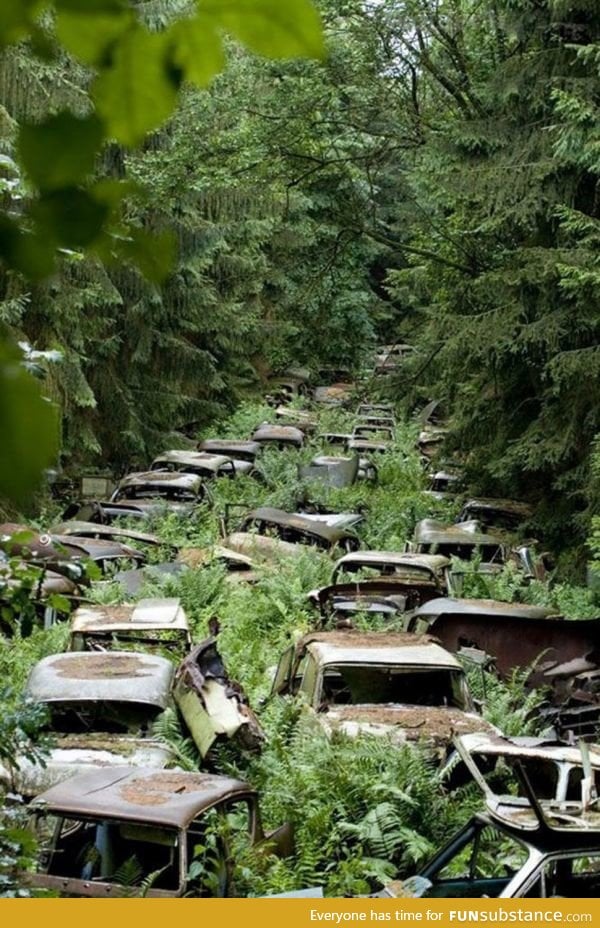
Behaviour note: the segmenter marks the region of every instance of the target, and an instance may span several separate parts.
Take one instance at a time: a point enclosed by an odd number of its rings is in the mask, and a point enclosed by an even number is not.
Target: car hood
[[[55,747],[38,763],[25,758],[19,759],[19,769],[14,786],[17,792],[30,798],[71,777],[99,766],[131,766],[163,768],[173,762],[174,756],[166,744],[159,740],[91,733],[84,735],[70,735],[57,738]],[[0,765],[0,782],[9,783],[9,773]]]
[[[455,708],[444,708],[385,704],[379,705],[369,704],[364,705],[336,707],[318,714],[319,722],[328,734],[340,732],[353,737],[363,734],[392,737],[393,741],[399,744],[423,740],[435,746],[449,745],[455,735],[477,732],[496,732],[496,728],[475,713],[463,711]]]

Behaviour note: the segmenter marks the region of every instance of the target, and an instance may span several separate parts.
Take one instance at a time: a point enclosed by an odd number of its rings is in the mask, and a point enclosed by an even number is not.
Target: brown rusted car
[[[341,548],[348,551],[357,549],[360,543],[358,537],[346,521],[335,523],[335,519],[307,514],[290,513],[269,507],[263,507],[249,512],[241,524],[240,534],[255,536],[266,536],[291,545],[310,545],[331,553]],[[356,520],[362,517],[349,514]],[[232,546],[229,539],[228,546]]]
[[[254,474],[257,459],[261,449],[261,444],[251,440],[225,439],[204,439],[198,443],[198,450],[204,452],[220,455],[224,455],[232,459],[237,474]]]
[[[224,477],[232,479],[236,476],[236,469],[231,458],[222,454],[214,454],[203,451],[196,451],[168,450],[157,456],[152,462],[150,472],[159,471],[174,473],[185,473],[199,475],[204,481]]]
[[[471,498],[464,503],[456,522],[476,520],[486,529],[490,528],[502,531],[513,532],[518,529],[521,524],[531,519],[534,513],[534,507],[528,503],[511,499],[489,498]]]
[[[30,806],[32,827],[40,836],[41,850],[37,872],[21,874],[28,886],[47,889],[69,896],[113,897],[139,895],[162,898],[186,896],[230,896],[234,854],[262,846],[267,851],[284,857],[294,852],[291,826],[287,824],[266,835],[262,826],[257,793],[248,783],[213,774],[124,766],[117,769],[100,768],[80,775],[45,791]]]
[[[133,605],[81,605],[74,613],[71,619],[70,640],[69,649],[74,651],[121,650],[133,646],[143,650],[168,651],[182,655],[191,650],[191,635],[188,621],[179,599],[144,599]]]
[[[428,636],[420,636],[398,632],[392,633],[365,632],[349,629],[342,631],[311,632],[283,653],[274,677],[273,694],[302,694],[310,712],[329,736],[338,731],[351,736],[362,734],[389,736],[397,744],[419,741],[443,753],[454,733],[496,730],[475,713],[464,671],[457,659]]]
[[[291,426],[275,425],[265,422],[260,425],[253,433],[252,440],[262,446],[272,446],[282,450],[289,448],[300,448],[303,446],[305,437],[303,432],[298,428]]]

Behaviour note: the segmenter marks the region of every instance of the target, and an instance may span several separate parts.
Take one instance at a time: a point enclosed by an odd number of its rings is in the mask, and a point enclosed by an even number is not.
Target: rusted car
[[[416,554],[391,551],[364,551],[360,550],[346,555],[337,561],[332,574],[331,584],[339,583],[349,579],[359,573],[370,578],[381,577],[390,577],[417,591],[422,602],[438,596],[447,590],[447,572],[451,563],[449,559],[440,555]]]
[[[416,347],[403,343],[395,343],[397,344],[384,345],[379,347],[375,357],[374,372],[377,374],[390,374],[398,371],[404,362],[416,352]]]
[[[43,763],[20,757],[12,786],[25,797],[31,797],[78,772],[98,766],[113,767],[127,764],[162,768],[173,761],[172,752],[164,742],[151,734],[153,724],[170,704],[175,668],[171,661],[156,655],[117,651],[56,654],[42,659],[32,669],[26,687],[26,698],[45,707],[48,713],[47,730],[53,734],[54,745]],[[10,772],[0,767],[0,779],[9,780]]]
[[[115,770],[101,768],[77,776],[44,792],[30,806],[32,830],[40,835],[42,847],[36,872],[22,873],[24,884],[68,896],[111,898],[138,894],[154,898],[230,896],[234,854],[263,846],[267,852],[286,857],[293,852],[292,828],[288,823],[268,835],[263,831],[257,793],[248,783],[212,774],[125,766]]]
[[[514,771],[521,784],[520,795],[494,793],[461,743],[461,739],[456,739],[456,746],[485,797],[485,811],[474,816],[416,876],[392,884],[377,895],[385,897],[467,898],[597,898],[600,891],[600,814],[593,784],[594,778],[589,758],[582,757],[579,798],[560,800],[540,798],[535,779],[530,779],[518,755],[511,758]]]
[[[449,470],[438,470],[430,475],[428,488],[425,492],[432,497],[439,500],[449,499],[453,499],[460,490],[461,486],[462,478],[460,474]]]
[[[87,605],[79,607],[72,616],[71,621],[69,650],[74,651],[124,650],[132,646],[147,651],[169,651],[182,655],[190,650],[192,642],[188,620],[179,599],[144,599],[133,605]]]
[[[351,736],[362,734],[390,736],[396,744],[419,741],[435,749],[446,749],[453,734],[495,729],[475,713],[464,671],[457,659],[428,636],[417,636],[400,632],[392,633],[364,632],[349,629],[342,631],[312,632],[283,652],[274,679],[272,694],[300,694],[326,733],[342,732]]]
[[[331,487],[341,488],[353,485],[358,478],[359,460],[357,456],[347,457],[331,455],[318,455],[311,460],[310,465],[298,465],[298,474],[301,480],[317,481]]]
[[[579,799],[581,795],[582,781],[585,775],[582,746],[570,744],[547,737],[522,736],[512,737],[480,732],[461,736],[462,747],[469,755],[483,776],[494,775],[494,780],[505,779],[515,794],[521,793],[522,784],[511,775],[511,766],[516,760],[525,771],[530,781],[535,784],[536,794],[542,799],[562,803]],[[469,772],[460,753],[455,749],[449,757],[445,766],[440,772],[440,779],[446,789],[461,785],[469,779]],[[600,787],[600,746],[584,745],[584,749],[591,774],[591,787],[597,791]]]
[[[88,583],[87,564],[92,562],[99,569],[103,576],[109,575],[126,566],[139,565],[145,563],[145,556],[140,550],[113,540],[82,537],[70,534],[62,535],[53,532],[41,533],[35,532],[22,525],[8,523],[0,527],[0,548],[9,557],[17,556],[32,564],[48,568],[79,584]]]
[[[182,548],[178,555],[178,563],[194,569],[219,564],[226,569],[226,581],[231,584],[246,583],[254,583],[258,580],[257,563],[251,557],[230,548],[225,545],[216,545],[211,548]]]
[[[372,439],[359,438],[353,436],[346,442],[346,447],[347,451],[355,453],[362,457],[374,454],[379,454],[386,453],[391,450],[391,446],[389,442]]]
[[[42,566],[4,559],[0,555],[0,634],[11,638],[17,630],[22,637],[28,637],[35,627],[50,628],[79,603],[84,594],[85,586],[61,574]],[[23,594],[25,574],[31,607],[30,611],[20,606],[15,608],[13,596]],[[56,597],[58,597],[64,610],[57,608]]]
[[[415,527],[412,539],[409,543],[409,550],[419,554],[438,554],[449,558],[454,557],[469,561],[477,554],[483,563],[493,563],[501,566],[506,562],[507,554],[504,536],[484,532],[477,521],[464,522],[452,525],[448,525],[432,519],[426,519],[418,522]]]
[[[199,442],[197,447],[199,451],[220,455],[224,455],[232,459],[237,474],[254,474],[257,460],[261,449],[260,443],[251,440],[215,439],[206,439]]]
[[[214,640],[210,638],[195,647],[178,666],[166,657],[144,651],[72,651],[43,658],[31,669],[26,688],[26,698],[45,707],[48,715],[45,729],[53,734],[54,746],[43,763],[20,756],[16,772],[0,767],[0,778],[25,796],[30,797],[80,771],[99,766],[120,766],[124,764],[161,768],[174,763],[173,753],[166,743],[152,734],[155,723],[167,708],[177,706],[200,753],[203,758],[218,738],[231,738],[246,751],[256,749],[262,743],[262,732],[239,686],[228,677]]]
[[[248,535],[267,536],[292,545],[310,545],[329,552],[333,552],[339,549],[354,550],[359,547],[359,539],[352,529],[347,527],[349,521],[345,520],[342,524],[329,524],[322,518],[317,518],[308,514],[289,513],[278,509],[263,507],[250,512],[242,522],[240,533]],[[232,546],[230,537],[227,546]]]
[[[355,382],[340,381],[325,385],[316,386],[313,392],[313,401],[318,405],[330,407],[340,407],[349,405],[356,389]]]
[[[337,583],[323,587],[308,594],[309,601],[318,610],[319,619],[315,626],[320,629],[354,627],[357,617],[367,622],[371,620],[383,620],[395,627],[402,628],[408,612],[416,608],[420,601],[411,589],[393,577],[381,577],[349,583]]]
[[[201,503],[210,499],[206,483],[197,475],[185,473],[164,473],[152,471],[131,474],[121,480],[117,489],[109,502],[101,502],[100,505],[108,522],[120,517],[147,519],[166,511],[182,517],[192,515],[194,511]]]
[[[422,430],[419,434],[417,441],[417,447],[425,463],[428,463],[438,455],[445,440],[448,434],[448,429],[439,427],[435,428],[430,427]]]
[[[300,377],[289,375],[281,375],[283,376],[270,378],[267,384],[265,398],[266,402],[275,405],[292,401],[297,398],[304,395],[308,392],[308,388],[306,380]]]
[[[58,524],[50,529],[50,533],[60,536],[76,536],[82,538],[122,542],[143,549],[170,548],[175,556],[177,550],[175,546],[166,544],[156,535],[137,531],[133,529],[98,523],[74,520],[70,520]]]
[[[266,422],[260,425],[254,432],[252,436],[252,440],[262,446],[271,446],[283,450],[290,448],[300,448],[303,446],[305,437],[303,432],[298,428],[291,426],[273,425]]]
[[[534,662],[547,649],[549,659],[555,650],[552,638],[556,635],[556,657],[561,654],[572,628],[574,639],[574,646],[568,649],[567,657],[580,653],[581,639],[575,644],[581,625],[592,627],[590,622],[567,622],[557,618],[551,609],[519,603],[509,603],[485,599],[464,599],[440,597],[432,599],[420,606],[412,620],[409,630],[420,633],[429,632],[441,641],[446,648],[454,653],[465,647],[477,650],[494,657],[497,670],[503,676],[507,675],[516,667],[525,667]]]
[[[100,571],[104,579],[113,577],[117,572],[127,569],[138,569],[146,563],[146,555],[138,548],[105,538],[104,539],[75,536],[70,534],[62,535],[52,533],[51,536],[53,544],[77,549],[71,557],[75,561],[92,562]]]
[[[371,440],[379,442],[387,442],[392,443],[394,439],[394,428],[388,425],[368,424],[359,424],[355,425],[352,435],[352,439],[357,440]]]
[[[394,407],[392,404],[382,403],[361,403],[358,407],[356,413],[357,417],[372,415],[385,415],[393,417],[394,411]]]
[[[534,512],[534,507],[527,503],[510,499],[482,498],[475,498],[465,501],[456,522],[463,522],[476,519],[485,529],[490,528],[502,531],[513,532],[517,530],[522,523],[531,519]]]
[[[423,407],[418,416],[420,424],[423,428],[439,426],[443,425],[447,418],[443,403],[439,400],[432,400]]]
[[[299,429],[306,435],[313,433],[316,429],[318,425],[318,421],[315,415],[307,411],[285,406],[278,406],[275,411],[275,415],[281,424],[294,427]]]
[[[185,473],[198,475],[204,480],[223,478],[232,479],[237,475],[233,460],[225,455],[208,453],[203,451],[194,452],[177,450],[168,450],[157,456],[153,461],[150,468],[151,472]]]
[[[373,428],[382,427],[394,430],[397,424],[394,416],[379,413],[371,413],[366,415],[357,416],[355,423],[356,426],[367,426]]]

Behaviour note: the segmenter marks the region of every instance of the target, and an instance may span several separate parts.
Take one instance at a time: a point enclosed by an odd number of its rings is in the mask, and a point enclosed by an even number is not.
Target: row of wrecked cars
[[[592,746],[598,722],[594,689],[597,622],[570,622],[533,607],[460,598],[462,577],[454,559],[478,558],[492,570],[512,556],[514,545],[485,531],[459,527],[419,523],[404,552],[362,550],[356,529],[362,514],[318,512],[310,505],[292,514],[264,507],[248,513],[210,554],[192,549],[169,552],[172,559],[151,567],[141,561],[114,575],[129,583],[145,569],[190,569],[220,558],[236,582],[255,582],[255,564],[296,554],[310,544],[335,557],[330,584],[307,595],[314,612],[314,630],[291,642],[274,669],[271,698],[287,695],[299,699],[303,713],[331,737],[337,734],[387,736],[393,744],[420,743],[437,761],[441,788],[451,789],[471,775],[484,792],[485,808],[416,876],[384,888],[382,896],[503,896],[596,895],[600,878],[597,790],[600,779],[600,751]],[[75,596],[67,651],[43,659],[32,669],[27,686],[28,698],[45,706],[53,743],[47,757],[27,757],[3,774],[27,799],[42,848],[38,871],[23,876],[31,885],[74,895],[107,897],[131,892],[131,886],[145,885],[147,896],[229,895],[234,855],[252,846],[260,853],[293,854],[293,836],[288,824],[266,834],[256,792],[246,783],[208,772],[177,770],[177,759],[159,735],[166,713],[176,711],[208,766],[215,743],[230,738],[244,751],[260,750],[265,734],[239,686],[227,676],[215,635],[195,646],[178,600],[145,600],[126,606],[94,606]],[[483,719],[468,687],[465,666],[493,664],[502,677],[537,660],[530,685],[547,687],[547,739],[508,739]],[[55,571],[68,543],[78,539],[125,544],[140,552],[150,536],[120,528],[104,502],[92,506],[89,521],[68,521],[36,542],[56,549]],[[306,434],[317,425],[314,415],[289,407],[290,424],[273,426]],[[362,404],[355,421],[393,419],[390,407]],[[499,770],[513,781],[509,792],[495,795],[486,776]],[[27,541],[5,526],[0,532],[4,548]],[[312,463],[317,478],[339,485],[327,472],[333,465]],[[291,434],[278,431],[272,441],[284,449]],[[367,423],[390,428],[388,448],[393,440],[392,422]],[[369,620],[384,625],[385,631],[369,631]],[[130,495],[114,501],[130,500],[131,482],[119,488]],[[32,545],[29,564],[41,558]]]

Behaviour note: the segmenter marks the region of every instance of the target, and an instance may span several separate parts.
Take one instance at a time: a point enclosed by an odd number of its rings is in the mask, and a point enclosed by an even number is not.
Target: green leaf
[[[0,433],[2,437],[2,453],[0,457],[0,498],[8,499],[17,504],[24,504],[40,482],[43,471],[55,462],[58,449],[58,434],[56,408],[42,397],[39,383],[22,365],[19,351],[7,342],[3,340],[0,344]]]
[[[102,123],[94,114],[81,119],[70,112],[64,111],[46,119],[43,123],[23,125],[19,131],[18,148],[21,160],[30,178],[40,189],[49,191],[76,185],[86,177],[93,169],[96,155],[102,143],[103,137]]]
[[[119,10],[112,12],[103,8],[94,7],[92,12],[79,11],[74,7],[65,5],[64,12],[58,12],[56,19],[56,31],[59,39],[68,51],[85,63],[91,65],[99,64],[111,47],[131,26],[134,20],[131,10]]]
[[[171,113],[176,103],[177,85],[173,78],[167,53],[171,49],[168,33],[152,34],[137,25],[121,37],[115,48],[111,66],[100,74],[94,85],[94,93],[98,111],[105,121],[108,135],[127,145],[132,146],[142,141],[148,132],[158,127]]]
[[[182,20],[171,27],[169,34],[174,44],[174,50],[172,55],[174,64],[182,70],[187,80],[200,86],[207,86],[216,74],[222,70],[225,62],[222,41],[211,22],[205,17],[200,15],[192,19]]]
[[[32,204],[30,212],[36,224],[39,234],[45,234],[61,245],[72,247],[85,246],[90,244],[100,235],[105,221],[109,214],[108,206],[92,196],[89,192],[75,188],[65,188],[60,190],[43,194],[40,199]]]
[[[199,0],[198,5],[201,12],[211,16],[226,30],[256,52],[269,57],[284,57],[307,56],[318,58],[324,57],[324,44],[321,20],[312,0]]]

